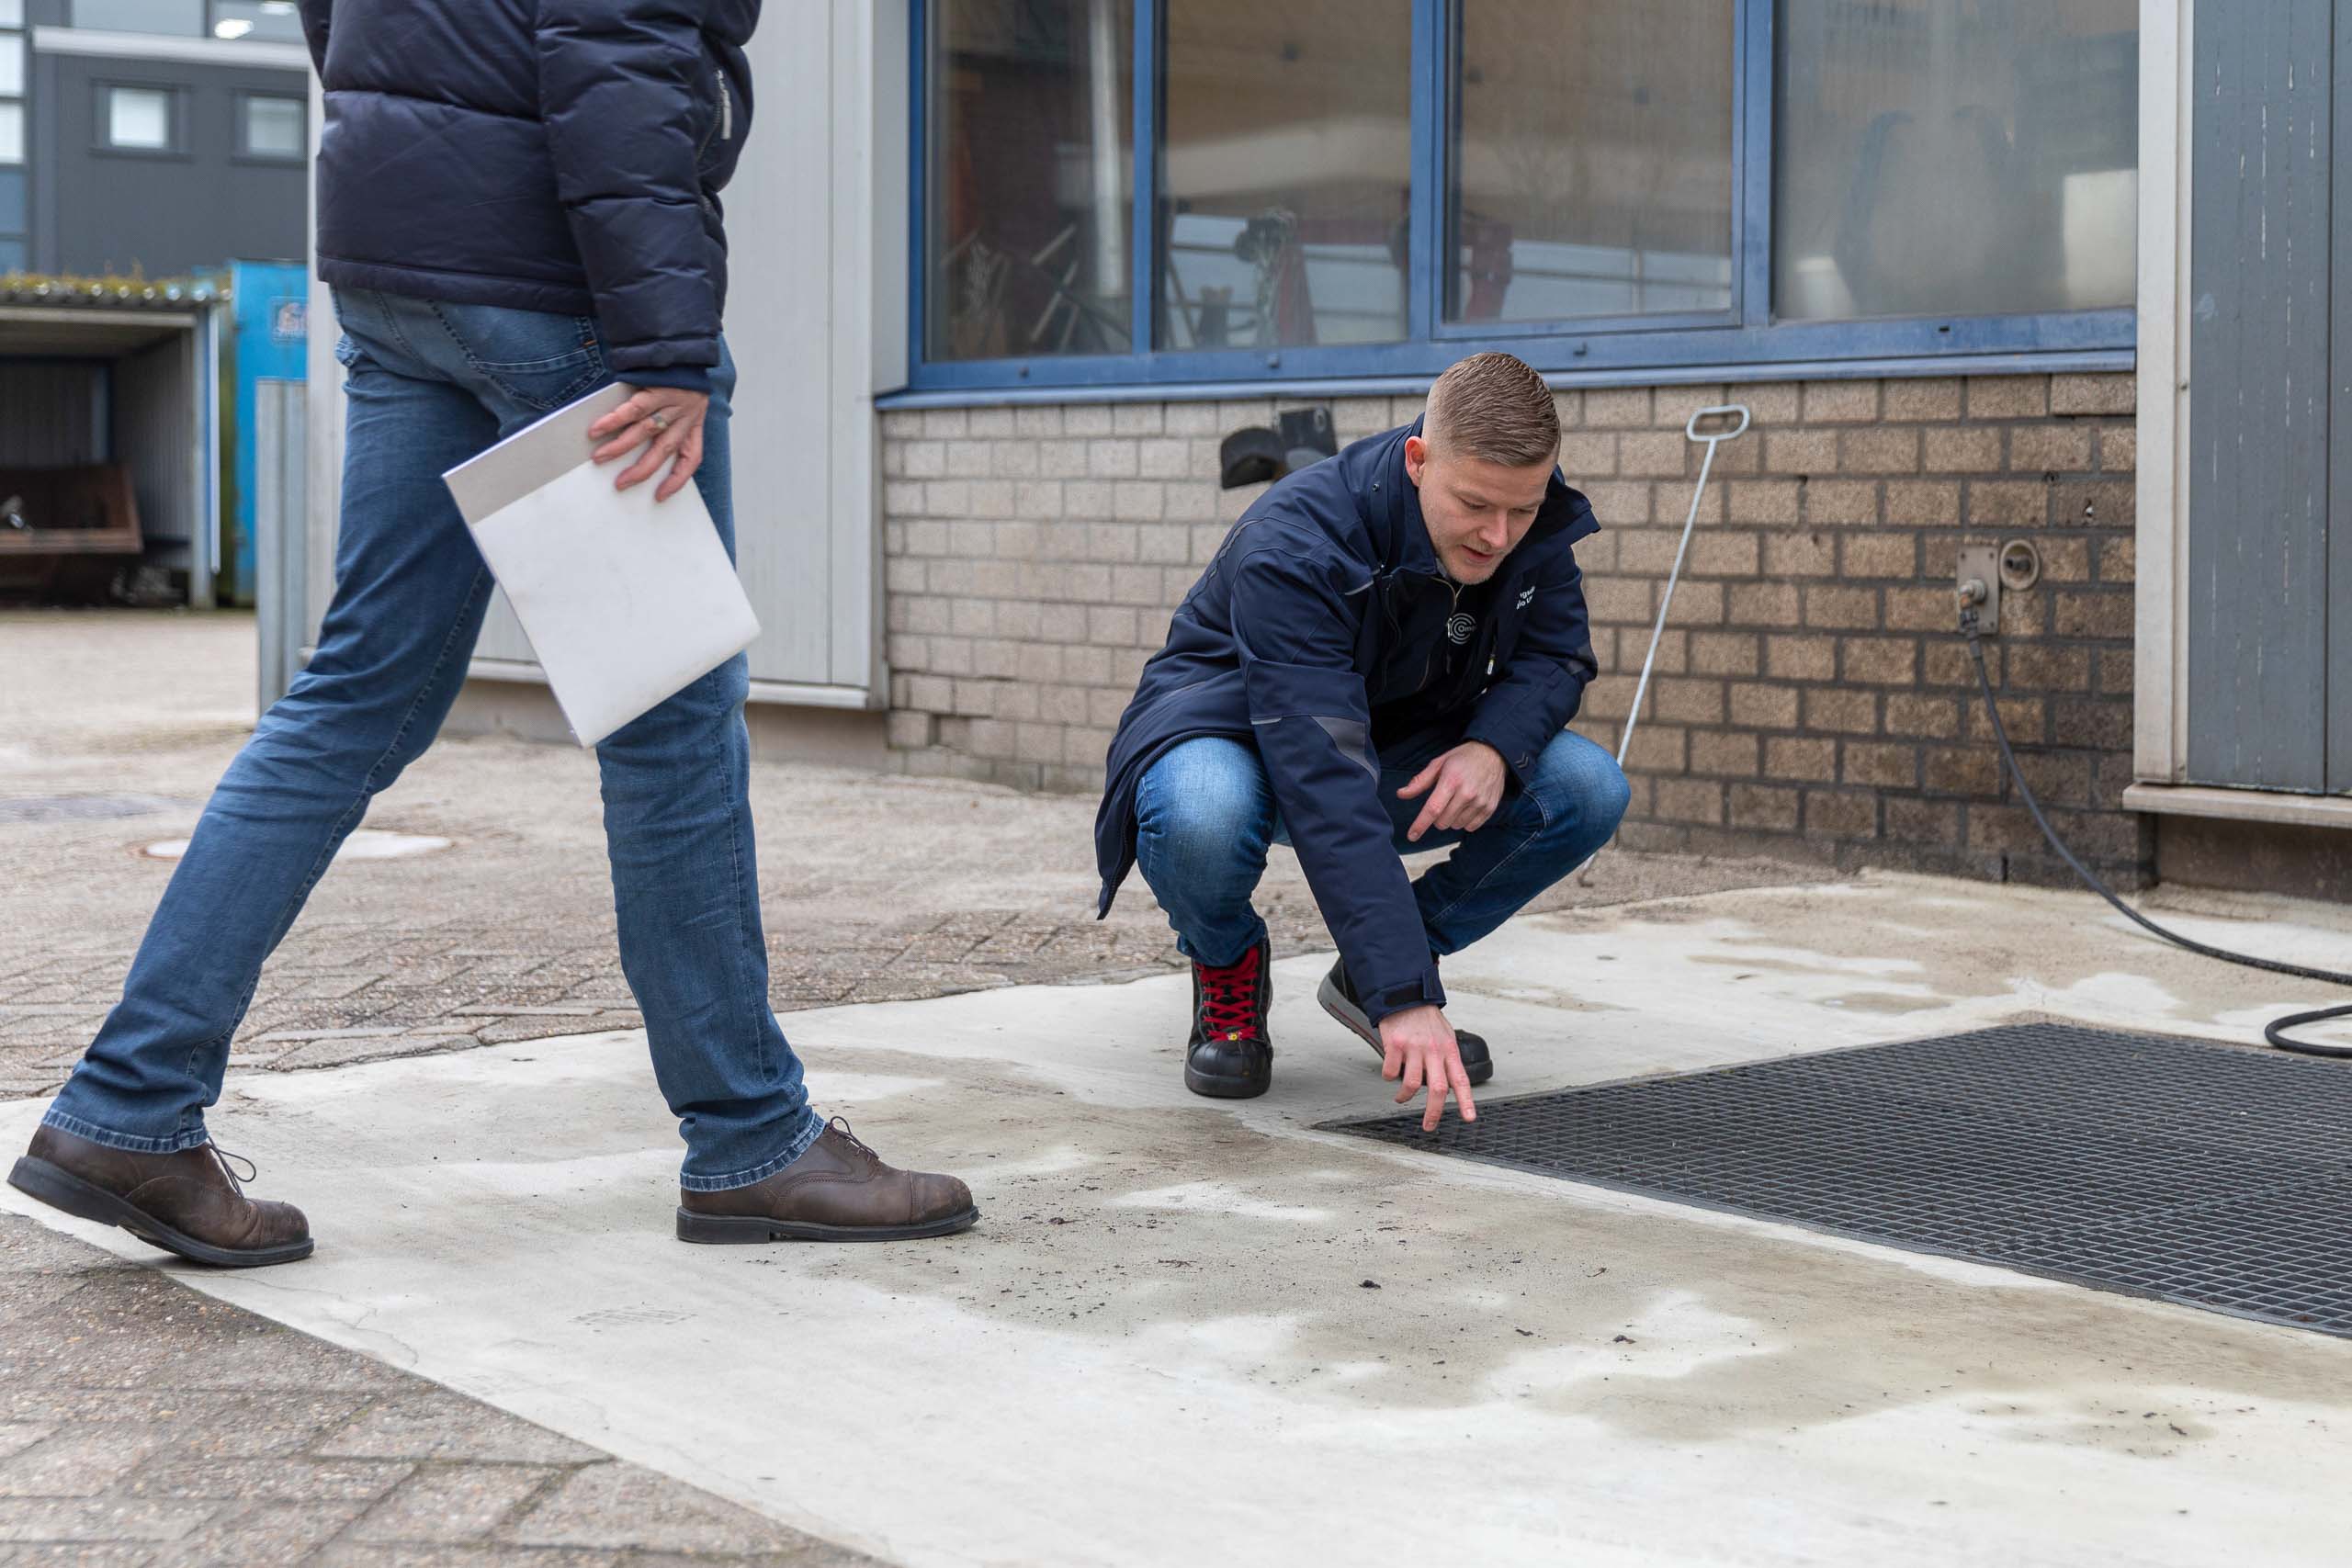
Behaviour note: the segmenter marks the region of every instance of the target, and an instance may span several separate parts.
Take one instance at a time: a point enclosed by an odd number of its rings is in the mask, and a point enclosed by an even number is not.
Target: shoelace
[[[835,1132],[856,1149],[869,1161],[878,1165],[881,1161],[878,1154],[866,1145],[853,1132],[844,1115],[835,1114],[826,1123],[828,1129]]]
[[[244,1185],[257,1179],[257,1168],[249,1158],[220,1149],[218,1145],[208,1145],[222,1169],[241,1194]],[[232,1161],[244,1168],[244,1174],[240,1178]]]
[[[1260,954],[1255,949],[1236,964],[1221,967],[1201,965],[1204,1021],[1209,1036],[1233,1041],[1261,1038],[1257,1010],[1260,985]]]

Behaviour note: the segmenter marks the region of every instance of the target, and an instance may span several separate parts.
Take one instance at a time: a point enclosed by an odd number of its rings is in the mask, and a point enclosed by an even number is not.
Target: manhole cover
[[[452,841],[445,838],[359,829],[350,834],[337,852],[336,861],[395,859],[435,852],[451,847]],[[148,844],[141,852],[149,857],[177,861],[185,852],[190,840],[180,839]]]
[[[0,825],[56,820],[123,818],[155,814],[179,807],[186,803],[170,797],[127,794],[0,797]]]
[[[1419,1112],[1327,1124],[1333,1131],[2305,1328],[2352,1337],[2352,1064],[2064,1025],[2019,1025],[1689,1075],[1483,1102],[1475,1124],[1449,1119],[1434,1135],[1420,1132]]]

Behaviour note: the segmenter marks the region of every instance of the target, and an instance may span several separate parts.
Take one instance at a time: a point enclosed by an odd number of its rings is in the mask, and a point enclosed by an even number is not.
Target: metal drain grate
[[[2352,1066],[2190,1041],[2037,1023],[1774,1061],[1704,1073],[1483,1102],[1476,1124],[1448,1119],[1436,1135],[1421,1133],[1418,1112],[1327,1124],[1329,1130],[2269,1321],[2352,1336]]]

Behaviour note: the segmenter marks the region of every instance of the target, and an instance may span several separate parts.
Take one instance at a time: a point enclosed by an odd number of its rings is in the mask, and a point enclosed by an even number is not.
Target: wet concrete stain
[[[2352,1346],[2179,1309],[2148,1311],[2117,1298],[2043,1283],[1968,1283],[1839,1244],[1750,1232],[1705,1215],[1645,1213],[1510,1185],[1442,1180],[1425,1159],[1266,1134],[1216,1109],[1140,1110],[1091,1104],[994,1066],[861,1052],[861,1066],[944,1077],[948,1090],[876,1101],[860,1121],[885,1148],[910,1149],[974,1179],[983,1225],[952,1245],[930,1248],[767,1249],[745,1265],[947,1302],[989,1319],[1058,1334],[1130,1342],[1146,1359],[1344,1407],[1447,1409],[1520,1400],[1648,1439],[1695,1442],[1826,1426],[1937,1402],[1968,1409],[1964,1438],[2083,1446],[2154,1459],[2226,1433],[2233,1416],[2284,1400],[2352,1405]],[[1001,1151],[1035,1146],[1043,1117],[1054,1130],[1045,1158],[1020,1159]],[[2151,1412],[2148,1388],[2183,1390]]]

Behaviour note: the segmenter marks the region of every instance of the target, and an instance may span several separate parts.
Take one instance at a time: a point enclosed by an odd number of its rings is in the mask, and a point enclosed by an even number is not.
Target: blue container
[[[233,500],[232,603],[253,606],[257,575],[256,545],[261,507],[288,507],[300,518],[302,496],[285,493],[288,466],[282,462],[264,463],[265,447],[275,459],[284,441],[300,441],[303,385],[307,377],[307,314],[311,283],[306,266],[239,261],[231,265],[233,313],[232,365],[234,450],[231,491]],[[299,444],[290,456],[299,469],[302,454]]]

